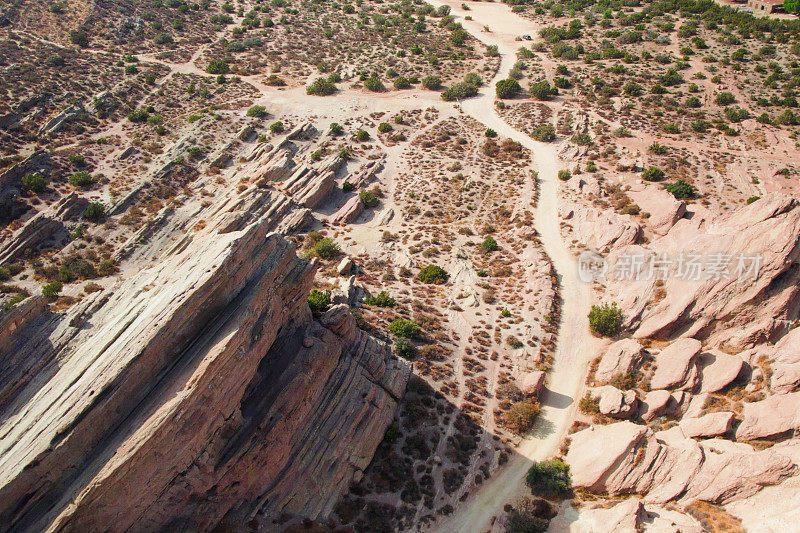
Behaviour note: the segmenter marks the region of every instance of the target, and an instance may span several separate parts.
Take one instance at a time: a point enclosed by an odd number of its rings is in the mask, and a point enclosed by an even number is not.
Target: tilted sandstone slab
[[[628,422],[621,422],[604,426],[593,426],[571,435],[571,443],[566,459],[571,468],[574,486],[612,495],[635,493],[645,495],[646,502],[663,504],[674,499],[686,505],[698,499],[716,503],[725,503],[754,494],[763,486],[775,484],[796,472],[797,468],[789,456],[772,449],[755,451],[750,446],[722,441],[720,446],[713,441],[695,442],[672,430],[656,435],[651,429]]]
[[[624,339],[615,342],[608,347],[601,358],[595,373],[595,380],[599,383],[605,383],[609,381],[617,375],[623,375],[636,369],[642,361],[644,354],[644,350],[638,341],[634,339]]]
[[[698,378],[697,360],[702,347],[701,341],[690,338],[675,340],[655,356],[656,369],[650,383],[651,389],[667,389],[683,387],[691,388],[695,386]]]
[[[735,348],[745,348],[772,337],[785,329],[786,320],[796,319],[800,305],[800,271],[796,267],[800,257],[800,204],[796,199],[780,194],[770,194],[751,204],[715,218],[706,218],[697,214],[691,219],[680,219],[667,235],[642,246],[629,246],[615,250],[616,254],[665,255],[674,261],[682,254],[722,254],[723,262],[729,257],[727,275],[701,277],[697,279],[680,279],[672,274],[665,281],[663,287],[657,287],[654,279],[616,281],[609,275],[609,289],[622,309],[625,325],[639,338],[667,338],[679,335],[709,338],[711,345],[721,342]],[[758,278],[748,269],[755,265],[758,257]],[[655,298],[660,291],[664,298]],[[743,258],[742,269],[738,262]]]
[[[777,394],[757,402],[745,403],[743,409],[743,419],[736,431],[736,440],[749,440],[776,435],[800,428],[800,392],[784,394]]]
[[[323,519],[355,473],[367,466],[404,390],[409,370],[392,357],[389,347],[358,330],[346,309],[338,307],[314,320],[305,302],[314,274],[313,263],[297,258],[292,247],[278,235],[266,233],[272,222],[265,219],[238,230],[195,237],[190,250],[180,244],[153,267],[139,272],[108,291],[95,293],[62,315],[56,315],[20,349],[45,363],[22,390],[14,391],[2,413],[0,448],[0,525],[17,530],[123,531],[186,528],[203,532],[226,522],[241,524],[257,509],[269,515],[285,512]]]

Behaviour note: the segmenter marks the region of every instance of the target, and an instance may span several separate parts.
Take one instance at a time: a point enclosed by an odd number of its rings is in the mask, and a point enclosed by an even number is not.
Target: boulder
[[[575,238],[589,248],[602,252],[627,246],[636,243],[642,235],[641,227],[634,217],[627,215],[620,215],[611,210],[603,210],[578,204],[572,204],[561,209],[561,216],[572,228]]]
[[[545,373],[541,371],[526,371],[524,372],[520,372],[516,380],[517,386],[523,394],[530,396],[538,396],[544,386],[545,378]]]
[[[341,276],[345,276],[351,273],[355,266],[354,261],[348,257],[344,257],[339,263],[337,267],[337,273]]]
[[[646,517],[644,506],[640,498],[629,498],[608,508],[598,507],[581,511],[579,520],[576,526],[578,532],[597,533],[635,532],[640,530]]]
[[[571,441],[566,461],[570,466],[572,476],[573,486],[601,490],[607,477],[617,466],[622,459],[629,456],[642,441],[647,439],[648,432],[653,433],[647,427],[625,421],[613,424],[600,426],[592,426],[571,435]]]
[[[658,235],[666,235],[669,231],[686,213],[686,206],[684,202],[676,199],[673,195],[661,188],[657,188],[650,186],[644,186],[640,191],[629,191],[628,194],[636,204],[640,207],[642,211],[650,213],[647,223],[651,230]]]
[[[622,375],[634,371],[641,363],[644,354],[644,350],[638,341],[634,339],[623,339],[612,344],[607,348],[602,357],[595,373],[595,381],[598,383],[606,383],[617,375]]]
[[[777,394],[757,402],[745,403],[743,407],[742,420],[736,431],[736,439],[742,441],[777,435],[800,428],[800,392],[784,394]]]
[[[636,392],[632,390],[622,391],[612,386],[608,385],[596,388],[592,392],[592,396],[599,399],[599,409],[602,414],[615,418],[629,418],[637,406]]]
[[[669,404],[672,397],[669,391],[663,390],[653,390],[646,394],[642,403],[641,414],[641,418],[646,421],[650,421],[666,412]]]
[[[701,354],[699,361],[702,376],[701,383],[701,392],[716,392],[723,389],[729,385],[741,375],[746,365],[742,358],[736,355],[732,355],[716,350]]]
[[[710,437],[722,435],[726,433],[731,429],[734,419],[734,414],[731,412],[716,412],[707,414],[698,418],[684,418],[679,422],[679,426],[686,437]]]
[[[331,223],[335,225],[342,225],[354,222],[363,211],[364,205],[360,198],[357,196],[353,196],[337,211],[331,216]]]
[[[703,344],[696,339],[685,338],[674,341],[655,356],[656,369],[650,383],[651,389],[669,389],[683,387],[691,389],[695,386],[698,378],[697,360]]]

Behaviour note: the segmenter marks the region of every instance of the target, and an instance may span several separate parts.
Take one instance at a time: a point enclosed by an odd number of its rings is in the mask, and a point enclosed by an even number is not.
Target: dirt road
[[[453,2],[431,2],[434,6],[448,4],[467,30],[487,45],[496,45],[502,56],[502,63],[496,78],[485,86],[479,97],[464,101],[461,105],[464,112],[494,130],[501,136],[512,138],[532,151],[539,176],[539,199],[535,213],[535,225],[541,241],[560,278],[560,292],[563,302],[556,352],[542,400],[542,410],[534,430],[520,444],[505,467],[481,486],[477,492],[462,503],[448,519],[441,521],[434,530],[446,532],[481,532],[490,529],[493,517],[500,514],[504,505],[525,493],[524,476],[532,461],[545,459],[557,453],[560,440],[567,431],[582,390],[589,362],[600,343],[589,334],[587,313],[591,303],[590,287],[579,280],[575,261],[561,237],[558,213],[558,172],[560,164],[557,154],[558,145],[538,142],[511,127],[497,115],[494,105],[494,81],[506,78],[516,59],[516,50],[525,43],[513,39],[522,34],[538,35],[537,23],[512,13],[508,4],[470,2],[470,12],[464,12]],[[462,20],[467,13],[473,21]]]

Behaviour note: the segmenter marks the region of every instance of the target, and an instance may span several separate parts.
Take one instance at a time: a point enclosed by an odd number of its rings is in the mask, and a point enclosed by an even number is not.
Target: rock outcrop
[[[664,349],[655,356],[656,369],[650,383],[651,389],[670,389],[684,387],[691,389],[698,383],[699,373],[697,365],[698,357],[702,348],[701,342],[691,338],[677,340]]]
[[[41,319],[20,325],[18,353],[24,353],[37,367],[22,388],[3,380],[0,398],[5,398],[0,420],[0,529],[27,530],[115,531],[170,529],[209,530],[227,524],[244,524],[256,510],[269,517],[285,513],[324,519],[351,479],[367,466],[392,417],[408,377],[408,368],[393,357],[389,347],[360,331],[345,306],[337,306],[315,319],[305,302],[314,274],[314,263],[299,258],[281,236],[267,233],[272,222],[264,218],[239,230],[194,236],[191,249],[180,243],[152,267],[136,273],[109,290],[91,294],[64,313],[37,315]],[[3,362],[13,374],[24,370],[3,352]]]
[[[800,412],[797,407],[800,403],[800,392],[785,394],[777,394],[757,402],[745,403],[743,408],[742,421],[736,431],[736,440],[749,440],[777,435],[800,428]]]
[[[601,358],[595,373],[595,380],[599,383],[606,383],[616,376],[627,374],[637,368],[642,361],[644,354],[644,350],[637,340],[633,339],[623,339],[612,344],[608,347]]]
[[[629,422],[619,422],[611,425],[590,427],[573,434],[567,458],[573,477],[573,485],[612,495],[633,493],[645,495],[645,502],[662,503],[675,500],[684,505],[699,499],[714,503],[725,503],[755,494],[764,486],[775,484],[796,472],[797,467],[788,456],[771,449],[756,451],[748,445],[719,440],[697,442],[671,430],[657,434],[647,427]]]

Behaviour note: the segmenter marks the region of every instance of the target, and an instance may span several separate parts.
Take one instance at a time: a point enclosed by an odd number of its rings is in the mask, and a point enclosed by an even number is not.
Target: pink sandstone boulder
[[[702,348],[701,342],[691,338],[683,338],[675,341],[655,356],[656,369],[651,381],[651,389],[668,389],[684,387],[691,388],[695,386],[698,375],[697,364],[698,356]]]
[[[541,371],[533,371],[529,372],[520,372],[520,373],[516,380],[517,386],[523,394],[530,396],[538,396],[544,385],[545,377],[545,373]]]
[[[592,390],[591,393],[594,398],[599,398],[599,409],[602,414],[615,418],[629,418],[635,409],[637,404],[636,391],[630,390],[624,392],[610,385],[606,385]]]
[[[734,419],[734,414],[731,412],[717,412],[707,414],[698,418],[684,418],[679,422],[679,426],[685,436],[690,438],[695,437],[709,437],[723,435],[731,429]]]
[[[643,348],[637,340],[633,339],[623,339],[612,344],[607,348],[602,357],[595,373],[595,379],[597,383],[606,383],[612,379],[615,375],[623,375],[636,369],[641,362],[644,354]]]
[[[686,206],[684,202],[676,199],[673,195],[663,189],[649,186],[645,186],[641,191],[629,191],[628,194],[635,203],[644,211],[650,213],[647,223],[655,234],[659,235],[664,235],[686,214]]]
[[[778,394],[757,402],[745,403],[743,409],[743,419],[736,431],[736,439],[742,441],[777,435],[800,427],[800,392],[784,394]]]
[[[701,389],[702,392],[716,392],[726,387],[739,377],[745,367],[745,363],[741,357],[736,355],[732,355],[716,350],[701,354],[699,364],[702,370]]]
[[[335,225],[342,225],[354,222],[363,211],[364,205],[358,196],[353,196],[335,213],[331,217],[331,223]]]
[[[642,419],[646,421],[650,421],[666,412],[670,401],[672,397],[669,391],[663,390],[653,390],[646,394],[642,403],[641,414]]]

